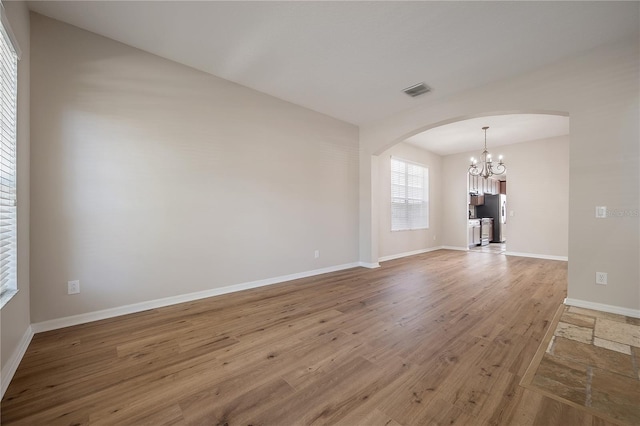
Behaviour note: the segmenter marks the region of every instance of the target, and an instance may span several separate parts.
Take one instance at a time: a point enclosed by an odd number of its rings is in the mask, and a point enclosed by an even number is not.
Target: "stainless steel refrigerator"
[[[505,242],[505,227],[507,214],[506,203],[506,194],[491,195],[485,194],[484,197],[484,204],[482,205],[476,206],[476,217],[481,218],[493,218],[493,239],[490,241],[496,243],[501,243]]]

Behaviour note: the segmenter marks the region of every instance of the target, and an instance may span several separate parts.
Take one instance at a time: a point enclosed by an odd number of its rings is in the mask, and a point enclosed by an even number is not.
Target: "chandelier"
[[[490,154],[487,149],[486,138],[486,131],[490,127],[486,126],[482,128],[485,133],[484,151],[482,152],[480,161],[482,162],[478,166],[478,160],[473,157],[471,159],[471,163],[469,167],[469,174],[475,176],[480,176],[486,179],[494,175],[503,175],[506,171],[506,167],[504,164],[502,154],[498,158],[498,164],[494,165]]]

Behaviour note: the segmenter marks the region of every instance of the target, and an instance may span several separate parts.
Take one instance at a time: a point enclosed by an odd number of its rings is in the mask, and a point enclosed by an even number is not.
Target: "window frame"
[[[0,111],[6,106],[5,112],[0,119],[0,194],[0,222],[3,231],[0,238],[0,290],[0,308],[4,307],[9,300],[18,292],[17,277],[17,186],[18,110],[18,63],[22,54],[10,25],[1,1],[0,2],[0,50],[0,73],[8,73],[8,78],[3,78],[0,94]]]

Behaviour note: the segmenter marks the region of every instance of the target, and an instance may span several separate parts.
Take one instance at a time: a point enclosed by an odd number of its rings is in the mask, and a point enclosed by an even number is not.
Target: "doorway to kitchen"
[[[468,245],[470,251],[497,254],[505,254],[506,250],[507,187],[506,172],[498,177],[485,177],[468,174],[468,188],[467,192],[469,225],[468,230]]]

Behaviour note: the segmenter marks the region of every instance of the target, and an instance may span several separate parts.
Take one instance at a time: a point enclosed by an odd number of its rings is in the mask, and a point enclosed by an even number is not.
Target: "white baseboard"
[[[640,318],[640,309],[633,309],[593,302],[586,301],[577,299],[565,298],[564,303],[565,305],[572,306],[594,310],[605,312],[637,318]]]
[[[153,300],[97,311],[50,320],[32,324],[31,328],[34,333],[38,333],[120,316],[196,300],[279,283],[352,268],[362,266],[361,261],[345,264],[277,277],[238,284],[191,293]]]
[[[33,329],[30,325],[25,332],[17,347],[5,364],[1,371],[0,384],[0,399],[3,397],[27,349],[34,335]]]
[[[377,262],[370,263],[361,261],[359,262],[358,263],[358,267],[359,266],[371,269],[379,268],[380,266],[381,265]]]
[[[438,247],[433,247],[429,248],[416,250],[392,255],[380,257],[378,262],[383,262],[391,260],[415,255],[433,251],[439,250],[443,248],[442,246],[436,246]]]
[[[447,246],[446,246],[442,246],[441,249],[452,250],[464,251],[468,251],[468,247]]]
[[[526,257],[544,259],[549,260],[568,261],[568,257],[564,256],[547,255],[541,254],[514,252],[506,251],[504,254],[508,256],[511,256]]]

